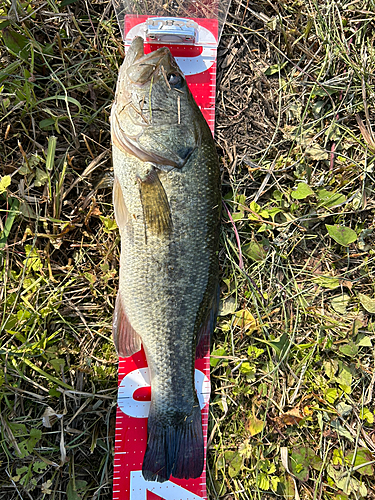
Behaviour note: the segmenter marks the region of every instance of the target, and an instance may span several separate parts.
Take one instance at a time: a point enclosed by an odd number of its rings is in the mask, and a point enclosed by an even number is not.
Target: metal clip
[[[198,29],[198,24],[190,19],[166,17],[147,18],[146,25],[146,41],[150,43],[177,44],[193,44],[197,41]]]

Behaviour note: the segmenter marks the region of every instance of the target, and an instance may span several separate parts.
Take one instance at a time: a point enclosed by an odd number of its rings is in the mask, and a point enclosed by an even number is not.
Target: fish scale
[[[120,71],[118,90],[112,112],[113,161],[115,178],[114,197],[115,212],[121,235],[120,283],[114,323],[114,340],[121,356],[133,355],[143,343],[151,376],[151,404],[148,422],[148,444],[143,465],[143,474],[148,479],[163,481],[171,476],[185,478],[200,476],[203,468],[204,453],[200,410],[194,386],[194,366],[196,345],[201,331],[205,330],[215,304],[217,281],[217,250],[220,209],[219,171],[217,156],[211,133],[168,49],[160,49],[149,56],[143,56],[143,41],[135,39]],[[170,73],[182,86],[175,92],[165,79]],[[168,113],[160,111],[162,104],[166,106]],[[133,101],[133,106],[125,105]]]

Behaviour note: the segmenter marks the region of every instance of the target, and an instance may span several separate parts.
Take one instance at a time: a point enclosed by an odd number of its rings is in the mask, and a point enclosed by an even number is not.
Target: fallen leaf
[[[11,183],[11,177],[8,175],[7,175],[0,178],[0,194],[6,192],[7,188]]]
[[[307,147],[305,150],[306,155],[312,159],[313,160],[320,161],[329,159],[328,158],[328,152],[320,146],[318,144],[314,144],[312,145]]]
[[[251,436],[254,436],[259,433],[262,432],[265,426],[265,422],[263,420],[259,420],[255,415],[251,415],[253,416],[249,417],[245,425],[245,429],[249,432]]]
[[[375,314],[375,299],[373,299],[369,297],[366,295],[359,293],[358,296],[359,299],[361,304],[367,312],[372,313],[370,314]]]
[[[234,315],[235,317],[234,326],[238,326],[245,331],[249,330],[253,331],[259,327],[259,323],[258,321],[248,310],[244,309],[245,310],[237,311]]]
[[[296,407],[291,410],[281,415],[279,421],[283,424],[288,426],[289,425],[295,425],[299,423],[304,417],[304,416],[299,408],[300,407]]]
[[[350,296],[346,294],[343,294],[338,296],[331,299],[331,304],[333,308],[336,312],[340,314],[344,314],[346,313],[346,309],[350,299]]]

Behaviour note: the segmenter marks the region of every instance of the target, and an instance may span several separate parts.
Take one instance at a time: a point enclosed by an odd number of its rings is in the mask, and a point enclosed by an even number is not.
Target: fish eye
[[[183,83],[183,79],[181,75],[179,74],[174,73],[170,73],[168,76],[168,82],[171,87],[174,88],[180,89],[181,88]]]

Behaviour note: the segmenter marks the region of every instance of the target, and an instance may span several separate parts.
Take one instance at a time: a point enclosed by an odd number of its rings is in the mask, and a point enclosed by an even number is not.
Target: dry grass
[[[277,497],[336,500],[374,498],[374,325],[375,302],[374,271],[374,117],[374,1],[246,2],[233,2],[218,52],[217,139],[222,164],[224,201],[233,221],[224,208],[221,245],[222,307],[213,346],[208,488],[210,498],[265,499]],[[0,191],[1,319],[0,420],[0,499],[111,499],[117,360],[109,333],[117,282],[119,242],[111,205],[109,112],[123,52],[113,10],[108,1],[79,1],[63,6],[54,0],[25,2],[17,13],[6,0],[0,13],[4,18],[0,40]]]

